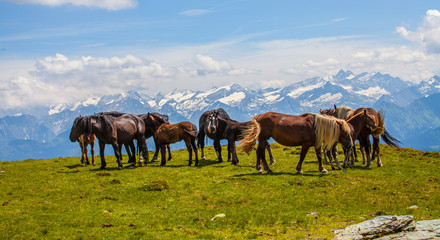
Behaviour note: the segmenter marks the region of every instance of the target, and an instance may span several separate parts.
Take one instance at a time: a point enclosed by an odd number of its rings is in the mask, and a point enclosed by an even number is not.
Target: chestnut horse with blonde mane
[[[318,161],[319,171],[322,173],[327,173],[327,170],[323,166],[321,154],[321,148],[330,149],[337,141],[341,142],[347,151],[351,151],[353,144],[350,134],[350,130],[348,124],[343,120],[332,117],[309,113],[306,113],[299,116],[290,115],[272,112],[268,112],[254,117],[251,122],[252,124],[245,133],[240,145],[239,149],[248,153],[252,150],[258,140],[256,169],[261,172],[260,160],[262,160],[264,169],[268,172],[272,172],[267,163],[265,157],[265,149],[268,139],[272,137],[277,142],[286,146],[302,146],[301,150],[300,159],[296,167],[297,173],[302,174],[302,164],[309,148],[314,146]]]

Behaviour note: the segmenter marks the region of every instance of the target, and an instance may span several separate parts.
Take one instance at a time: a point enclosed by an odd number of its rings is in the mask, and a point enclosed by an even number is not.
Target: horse
[[[224,161],[221,155],[221,149],[220,140],[228,138],[224,133],[223,129],[219,129],[216,123],[217,117],[221,117],[225,119],[231,120],[230,116],[226,112],[224,109],[220,108],[215,110],[209,110],[204,112],[199,119],[199,132],[197,136],[197,145],[201,150],[201,159],[203,160],[205,159],[204,148],[205,142],[204,144],[205,134],[209,138],[214,139],[214,147],[217,157],[219,163]],[[228,161],[231,161],[231,153],[232,152],[228,151]]]
[[[145,139],[151,138],[152,136],[154,141],[156,149],[155,153],[152,159],[151,158],[151,162],[153,162],[158,159],[158,154],[160,149],[159,145],[155,136],[155,133],[159,126],[163,124],[169,124],[168,117],[167,115],[163,115],[159,113],[154,112],[152,113],[142,114],[138,116],[144,121],[144,123],[146,128],[145,133]],[[168,155],[168,160],[169,162],[172,158],[171,150],[169,145],[167,145]]]
[[[156,138],[161,151],[161,166],[166,166],[166,157],[165,159],[166,151],[166,146],[172,143],[178,142],[179,141],[184,140],[189,154],[189,167],[192,163],[192,149],[195,154],[195,166],[197,166],[199,162],[198,160],[196,140],[197,136],[197,127],[193,124],[187,121],[174,124],[163,124],[159,126],[155,133]]]
[[[129,158],[128,163],[136,163],[136,152],[134,143],[133,141],[130,143],[124,144],[127,154]],[[115,117],[119,117],[128,113],[124,113],[116,111],[112,111],[108,112],[100,112],[94,115],[109,115]],[[121,151],[122,145],[119,146],[119,151]],[[148,153],[148,150],[147,151]]]
[[[363,161],[366,167],[370,167],[372,160],[373,162],[377,154],[377,167],[384,166],[380,157],[380,145],[379,147],[380,137],[388,145],[394,147],[399,147],[400,141],[392,136],[386,131],[385,126],[384,119],[384,115],[382,111],[377,112],[371,108],[359,108],[354,111],[349,117],[358,113],[365,110],[367,111],[369,115],[372,115],[375,120],[376,128],[372,128],[364,127],[360,133],[358,138],[360,142],[362,152],[362,146],[365,151],[365,154],[363,154]],[[370,159],[370,148],[371,150],[370,144],[369,135],[372,135],[373,139],[373,146],[372,155]]]
[[[105,144],[112,144],[118,164],[118,169],[122,170],[122,164],[121,162],[122,158],[120,148],[121,144],[127,144],[136,139],[140,148],[144,158],[147,159],[147,154],[144,134],[145,130],[144,122],[137,116],[132,114],[125,114],[119,117],[114,117],[110,115],[94,115],[83,117],[77,117],[74,122],[70,135],[70,140],[73,141],[79,137],[83,133],[87,134],[92,133],[97,137],[99,141],[101,162],[101,169],[106,169],[106,164],[104,156]],[[139,160],[139,165],[142,166],[141,160]]]
[[[338,141],[342,142],[344,150],[351,151],[353,144],[350,134],[350,130],[348,124],[343,120],[328,116],[320,115],[311,113],[307,113],[297,116],[272,112],[268,112],[263,114],[255,116],[251,121],[252,125],[246,131],[243,139],[241,140],[239,150],[249,153],[253,148],[258,140],[256,169],[261,173],[260,159],[262,160],[264,169],[269,173],[272,172],[266,162],[264,151],[268,139],[272,137],[277,142],[286,146],[302,146],[301,150],[300,159],[296,167],[297,173],[302,174],[302,164],[309,148],[314,146],[318,162],[319,172],[324,173],[328,172],[323,165],[321,155],[321,148],[328,149]]]
[[[384,142],[390,146],[395,147],[399,147],[400,141],[392,136],[386,131],[384,121],[384,115],[382,111],[377,112],[371,108],[361,108],[354,110],[346,106],[338,107],[334,104],[334,109],[323,110],[322,112],[343,119],[347,119],[354,115],[359,113],[366,109],[369,115],[375,119],[376,128],[372,129],[368,127],[364,127],[359,134],[358,139],[360,143],[360,149],[362,153],[363,159],[363,163],[366,164],[366,167],[370,167],[371,161],[374,161],[376,154],[378,159],[377,164],[378,167],[384,166],[380,158],[380,151],[379,142],[381,137]],[[373,135],[373,147],[372,156],[370,156],[371,145],[370,142],[369,135]],[[357,161],[357,156],[356,151],[353,152]]]
[[[365,127],[372,128],[372,129],[376,128],[375,120],[372,116],[367,113],[367,109],[363,111],[358,113],[352,116],[346,121],[350,128],[350,135],[352,139],[357,139],[360,133]],[[332,160],[332,155],[339,169],[344,169],[339,163],[337,155],[337,143],[328,151],[324,151],[324,156],[327,155],[330,161],[331,167],[334,171],[335,169]],[[353,145],[352,153],[350,157],[352,162],[350,164],[347,157],[343,164],[345,169],[347,165],[351,167],[354,165],[354,152],[355,150]]]
[[[91,164],[90,163],[87,154],[87,147],[90,143],[91,149],[91,153],[93,167],[94,165],[95,167],[94,152],[95,134],[81,134],[78,138],[77,140],[81,149],[81,154],[82,152],[81,159],[81,163],[87,165]]]
[[[236,165],[239,161],[237,155],[235,142],[240,141],[243,137],[243,132],[251,126],[251,121],[244,122],[240,122],[233,120],[229,119],[225,119],[221,117],[217,117],[218,123],[214,124],[219,129],[223,129],[224,135],[228,141],[228,152],[230,152],[232,156],[232,164]],[[270,163],[272,166],[275,162],[271,149],[270,144],[266,143],[266,148],[269,154],[270,159]]]

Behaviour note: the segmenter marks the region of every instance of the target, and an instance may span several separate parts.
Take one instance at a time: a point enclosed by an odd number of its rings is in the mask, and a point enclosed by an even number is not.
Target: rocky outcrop
[[[343,229],[338,229],[333,231],[336,235],[334,239],[339,240],[381,239],[381,240],[404,239],[412,240],[413,239],[440,239],[440,219],[436,220],[418,221],[414,221],[413,216],[407,215],[402,216],[380,216],[370,220],[357,224],[349,226]]]

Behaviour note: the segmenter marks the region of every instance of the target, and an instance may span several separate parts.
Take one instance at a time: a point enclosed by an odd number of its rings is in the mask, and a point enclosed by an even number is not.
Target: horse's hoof
[[[322,172],[320,173],[324,173],[325,174],[329,172],[325,169],[324,169],[320,171]]]
[[[263,172],[263,170],[261,169],[257,171],[259,172],[258,173],[262,174]]]
[[[335,167],[332,166],[332,168],[331,166],[332,170],[335,170]]]
[[[228,162],[232,162],[232,159],[228,159]]]
[[[303,175],[303,171],[301,170],[297,170],[297,174],[302,175]]]
[[[206,158],[204,156],[199,159],[203,160],[206,160]]]
[[[118,167],[118,170],[122,170],[123,168],[122,167]]]
[[[223,160],[219,160],[216,162],[221,163],[223,162]]]
[[[94,163],[91,165],[96,166],[96,164]]]
[[[265,171],[269,174],[272,174],[274,172],[270,169],[268,169]]]

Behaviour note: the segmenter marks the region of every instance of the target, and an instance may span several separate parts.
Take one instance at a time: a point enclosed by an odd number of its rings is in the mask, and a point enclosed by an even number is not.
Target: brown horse
[[[364,127],[361,131],[358,138],[360,142],[361,147],[361,151],[365,149],[365,154],[363,154],[363,162],[367,168],[371,165],[371,161],[374,161],[376,155],[377,157],[377,166],[379,167],[384,166],[380,157],[380,148],[379,144],[380,140],[380,136],[384,141],[384,142],[390,146],[395,147],[399,147],[398,143],[400,143],[400,141],[392,136],[386,131],[385,126],[384,119],[384,115],[382,111],[377,112],[371,108],[359,108],[354,111],[349,117],[357,114],[362,111],[366,110],[368,114],[372,116],[375,120],[376,128]],[[370,159],[370,141],[369,136],[372,135],[373,139],[373,145],[372,156]]]
[[[163,124],[169,124],[168,117],[167,115],[161,115],[163,114],[152,112],[154,113],[143,114],[138,116],[144,121],[144,122],[146,130],[145,131],[145,139],[151,138],[152,136],[154,141],[156,149],[155,153],[151,161],[152,162],[153,162],[158,159],[158,154],[160,149],[159,145],[155,136],[155,133],[159,127]],[[167,145],[168,155],[168,160],[169,162],[172,158],[171,150],[169,145]]]
[[[376,128],[370,128],[366,126],[362,129],[357,138],[360,143],[360,149],[362,153],[363,158],[363,162],[369,168],[372,159],[373,162],[376,154],[378,158],[377,165],[380,168],[383,164],[380,158],[380,146],[379,148],[380,136],[384,141],[385,143],[391,146],[395,147],[399,147],[398,144],[400,141],[392,136],[386,131],[384,121],[384,115],[382,111],[376,112],[373,108],[361,108],[354,110],[346,106],[338,107],[334,104],[334,109],[330,109],[322,111],[323,112],[336,117],[343,119],[347,119],[361,112],[365,109],[367,110],[368,115],[372,116],[375,121]],[[373,152],[372,156],[370,155],[371,147],[369,135],[373,136]],[[356,151],[353,151],[355,155],[357,161],[357,156]]]
[[[192,149],[195,154],[195,166],[197,166],[199,161],[198,160],[196,140],[197,136],[197,127],[193,124],[189,122],[185,121],[180,123],[172,124],[164,124],[160,125],[155,134],[157,141],[161,151],[161,166],[166,166],[166,146],[172,143],[175,143],[179,141],[184,140],[189,154],[189,167],[192,163]]]
[[[346,121],[350,128],[350,135],[352,139],[357,139],[361,131],[366,127],[374,129],[376,126],[374,118],[368,114],[366,110],[362,111],[364,112],[360,112],[354,115],[347,120]],[[332,169],[335,170],[332,160],[332,155],[339,169],[344,169],[339,163],[337,155],[337,145],[335,144],[330,151],[324,151],[324,154],[328,156]],[[351,165],[348,161],[348,159],[346,156],[344,163],[344,167],[348,166],[352,167],[354,164],[354,153],[355,149],[353,144],[353,148],[351,156]],[[349,154],[346,151],[345,154]]]
[[[93,133],[97,137],[99,141],[101,161],[101,169],[105,169],[106,165],[104,156],[105,144],[112,144],[118,164],[118,169],[122,169],[122,164],[121,162],[122,158],[120,148],[121,144],[127,144],[136,139],[140,148],[144,158],[147,159],[146,147],[144,134],[145,130],[144,122],[136,115],[130,114],[126,114],[119,117],[115,117],[108,115],[95,115],[83,117],[77,117],[74,122],[70,135],[70,140],[74,141],[83,133],[88,134]],[[143,162],[139,161],[139,165],[141,166]]]
[[[237,155],[235,142],[242,140],[243,134],[251,125],[251,121],[245,122],[238,122],[234,120],[229,119],[225,119],[221,117],[217,117],[215,121],[217,121],[215,124],[219,130],[223,132],[225,137],[228,141],[228,152],[230,152],[232,156],[232,164],[236,165],[239,161]],[[270,159],[270,163],[272,166],[275,162],[271,149],[270,145],[267,141],[266,148],[268,152]]]
[[[332,117],[308,113],[298,116],[284,114],[272,112],[267,112],[252,119],[252,126],[246,132],[240,146],[241,151],[249,152],[254,146],[258,140],[256,169],[261,172],[260,160],[262,160],[264,169],[268,172],[272,172],[269,168],[266,161],[264,151],[268,139],[272,137],[277,142],[286,146],[302,146],[301,150],[300,159],[297,165],[296,169],[299,174],[302,174],[302,164],[309,148],[314,145],[320,172],[327,173],[322,163],[321,152],[322,147],[329,149],[335,142],[339,141],[343,144],[344,150],[351,151],[353,144],[349,132],[349,126],[345,121]]]
[[[78,139],[79,147],[80,145],[82,155],[81,156],[81,163],[88,165],[90,164],[87,153],[87,147],[90,143],[91,149],[91,153],[93,167],[94,165],[95,167],[94,152],[95,134],[81,134]]]

